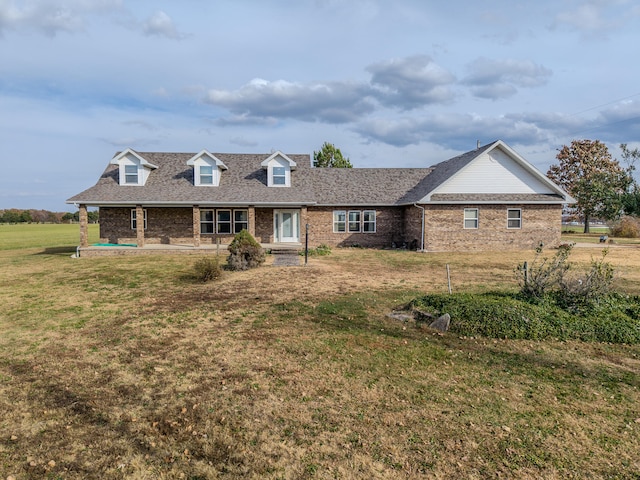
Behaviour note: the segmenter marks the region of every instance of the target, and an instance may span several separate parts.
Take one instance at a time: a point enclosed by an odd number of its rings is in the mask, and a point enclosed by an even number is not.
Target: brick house
[[[309,245],[384,247],[401,246],[426,251],[457,251],[531,248],[539,244],[554,245],[560,242],[562,204],[574,202],[572,198],[500,140],[427,168],[359,168],[347,169],[313,168],[309,155],[290,155],[279,152],[262,154],[183,153],[139,152],[129,149],[119,153],[111,160],[96,185],[68,199],[67,203],[79,205],[81,223],[81,248],[87,247],[87,206],[100,207],[100,242],[114,244],[134,244],[138,247],[153,244],[182,245],[196,247],[230,242],[234,234],[245,228],[262,244],[304,244],[307,224]]]

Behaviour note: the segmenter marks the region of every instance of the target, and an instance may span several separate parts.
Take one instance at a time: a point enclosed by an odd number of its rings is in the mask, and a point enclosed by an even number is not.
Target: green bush
[[[229,269],[234,270],[246,270],[260,266],[265,260],[265,253],[263,249],[248,231],[242,230],[233,239],[228,248],[229,254],[227,261]]]
[[[208,256],[199,259],[195,262],[194,267],[195,276],[199,281],[206,282],[220,278],[222,273],[222,269],[219,263],[217,256],[213,257]]]
[[[493,292],[482,294],[430,294],[415,299],[410,303],[411,307],[437,316],[448,312],[451,317],[450,331],[467,336],[480,336],[500,338],[538,340],[547,339],[573,339],[588,341],[635,344],[640,342],[640,296],[629,297],[615,294],[609,295],[597,305],[592,305],[579,312],[572,312],[565,310],[550,296],[533,304],[520,294]]]
[[[325,244],[321,244],[316,247],[317,248],[312,248],[308,249],[308,255],[311,256],[323,256],[330,255],[331,253],[331,247]],[[303,250],[298,253],[303,256],[304,256],[305,252]]]

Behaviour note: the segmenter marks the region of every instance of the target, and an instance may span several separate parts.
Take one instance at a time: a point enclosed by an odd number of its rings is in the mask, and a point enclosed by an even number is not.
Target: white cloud
[[[408,57],[394,59],[369,66],[366,70],[372,74],[371,82],[373,86],[377,88],[377,97],[383,104],[408,110],[432,104],[450,103],[454,99],[454,94],[450,87],[455,82],[455,76],[445,69],[434,63],[428,55],[417,55]]]
[[[50,0],[35,0],[20,2],[12,0],[0,0],[0,34],[9,30],[35,30],[52,37],[61,32],[72,33],[85,30],[87,26],[87,17],[90,15],[119,9],[122,4],[120,0],[98,0],[94,1],[82,0],[69,0],[63,3]]]
[[[292,118],[304,121],[322,121],[332,123],[341,123],[355,121],[362,115],[373,111],[374,106],[369,99],[370,90],[366,85],[354,83],[326,83],[302,84],[281,80],[273,82],[261,79],[254,79],[236,91],[218,90],[210,90],[203,100],[207,103],[225,108],[236,115],[236,119],[245,119],[252,122],[256,117]]]
[[[509,97],[516,94],[518,90],[516,87],[525,88],[537,87],[545,84],[553,73],[548,69],[531,61],[522,61],[509,59],[503,60],[496,60],[480,57],[467,65],[468,74],[461,83],[470,86],[473,95],[478,97],[495,99]]]
[[[144,34],[150,36],[155,35],[165,37],[171,39],[179,39],[184,38],[183,34],[179,33],[170,16],[163,11],[157,11],[143,23],[143,30]]]

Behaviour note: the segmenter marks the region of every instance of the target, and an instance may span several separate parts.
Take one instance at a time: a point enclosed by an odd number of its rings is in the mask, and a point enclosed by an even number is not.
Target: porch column
[[[79,213],[80,235],[80,247],[88,247],[88,218],[87,207],[83,204],[79,204]]]
[[[308,211],[306,206],[302,206],[304,207],[301,207],[300,220],[300,240],[303,245],[306,241],[306,224],[307,224],[309,220],[308,215]]]
[[[200,247],[200,239],[201,241],[200,232],[200,210],[199,205],[193,205],[193,237],[194,247]]]
[[[256,219],[255,212],[255,207],[249,205],[248,210],[248,231],[251,235],[251,236],[255,238],[256,234],[256,227],[255,223]]]
[[[137,244],[138,248],[144,247],[145,243],[144,224],[144,210],[142,205],[136,205],[136,224]]]

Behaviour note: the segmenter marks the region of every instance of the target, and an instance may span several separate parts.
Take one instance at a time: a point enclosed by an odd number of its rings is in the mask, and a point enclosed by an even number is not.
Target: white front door
[[[274,238],[275,242],[300,242],[300,210],[274,210]]]

